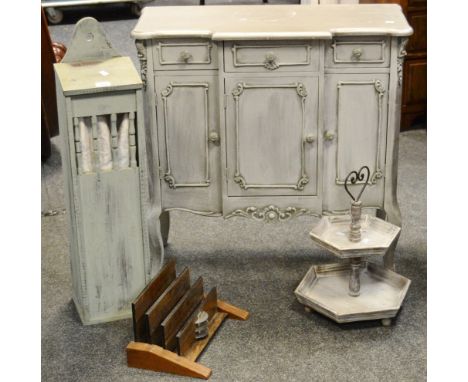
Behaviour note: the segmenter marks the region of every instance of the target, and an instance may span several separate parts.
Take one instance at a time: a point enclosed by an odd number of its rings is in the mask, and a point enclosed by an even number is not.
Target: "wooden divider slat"
[[[161,325],[163,330],[164,344],[164,349],[173,350],[176,346],[176,335],[187,319],[192,313],[203,298],[203,280],[201,276],[193,285],[190,289],[180,300],[164,320]]]
[[[198,313],[203,310],[208,314],[208,321],[210,321],[216,312],[217,308],[217,291],[215,286],[210,291],[201,302],[189,318],[184,325],[179,331],[176,336],[177,342],[177,351],[179,355],[185,355],[196,340],[195,339],[195,323],[197,319]]]
[[[134,301],[132,304],[132,311],[134,335],[135,341],[149,342],[149,332],[144,315],[147,310],[161,295],[176,277],[176,263],[174,259],[165,265],[162,269],[144,289]]]
[[[174,307],[189,290],[190,288],[190,273],[188,268],[185,268],[173,282],[168,287],[164,292],[154,303],[145,314],[145,318],[149,332],[149,343],[151,343],[164,346],[164,338],[161,326],[161,324]]]

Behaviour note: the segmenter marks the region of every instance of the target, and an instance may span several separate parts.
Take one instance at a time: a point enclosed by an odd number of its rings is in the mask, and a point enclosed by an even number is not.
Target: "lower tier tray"
[[[348,286],[351,269],[349,264],[338,264],[316,265],[311,267],[295,291],[296,296],[299,302],[339,323],[344,323],[358,321],[382,319],[383,325],[389,325],[391,318],[395,317],[399,310],[409,288],[411,281],[395,272],[373,263],[363,262],[361,273],[361,287],[359,296],[353,297],[348,294]]]

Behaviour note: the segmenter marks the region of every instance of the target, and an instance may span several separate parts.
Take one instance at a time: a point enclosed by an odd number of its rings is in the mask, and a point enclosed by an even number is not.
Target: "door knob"
[[[180,59],[185,62],[187,62],[193,58],[192,54],[190,52],[186,51],[182,51],[180,54]]]
[[[307,135],[304,140],[307,143],[311,144],[315,141],[315,137],[312,135]]]
[[[352,57],[359,61],[361,57],[363,52],[361,48],[356,48],[352,50]]]
[[[214,132],[210,132],[208,140],[212,143],[215,143],[219,142],[220,138],[218,133]]]
[[[264,67],[269,70],[274,70],[278,68],[279,66],[277,62],[277,56],[272,52],[268,52],[265,56]]]
[[[329,131],[326,131],[324,134],[324,139],[327,141],[331,141],[335,138],[335,134]]]

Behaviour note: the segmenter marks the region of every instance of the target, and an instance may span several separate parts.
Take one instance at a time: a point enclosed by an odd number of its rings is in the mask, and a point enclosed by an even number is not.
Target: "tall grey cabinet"
[[[130,59],[118,55],[109,45],[99,25],[94,19],[86,18],[78,22],[69,51],[61,63],[55,65],[60,129],[62,140],[62,160],[65,178],[65,192],[70,230],[70,254],[73,288],[73,298],[82,322],[88,324],[127,317],[131,315],[130,302],[141,290],[159,265],[151,262],[147,237],[146,206],[148,206],[148,191],[145,148],[145,137],[143,126],[142,82]]]

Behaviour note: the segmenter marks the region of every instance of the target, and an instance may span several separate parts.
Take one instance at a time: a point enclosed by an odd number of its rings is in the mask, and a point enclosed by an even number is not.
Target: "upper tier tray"
[[[137,39],[194,37],[209,38],[213,40],[293,39],[330,39],[335,35],[377,35],[410,36],[413,31],[405,18],[399,5],[391,4],[368,5],[268,5],[196,6],[145,7],[137,24],[132,32],[132,36]]]
[[[325,216],[320,221],[311,231],[310,235],[314,241],[340,258],[348,258],[374,255],[379,256],[384,255],[393,242],[397,239],[400,233],[400,228],[381,219],[367,215],[363,215],[361,219],[362,239],[358,242],[353,242],[349,240],[350,224],[352,218],[348,215],[342,215],[338,216]]]

